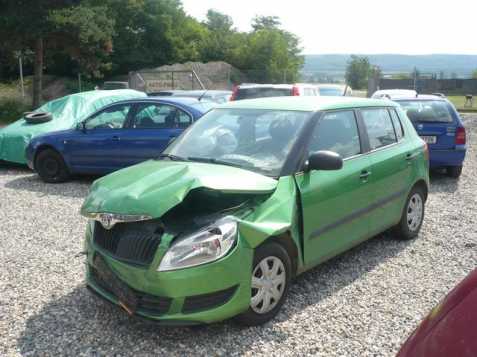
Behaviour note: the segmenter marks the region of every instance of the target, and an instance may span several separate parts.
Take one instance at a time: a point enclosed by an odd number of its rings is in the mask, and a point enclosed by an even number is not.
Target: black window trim
[[[391,117],[391,120],[393,125],[397,140],[398,143],[404,140],[405,140],[406,133],[403,125],[399,115],[398,114],[396,110],[396,108],[390,107],[388,107],[388,110]],[[399,140],[397,133],[397,129],[394,125],[394,120],[392,120],[392,113],[393,111],[395,115],[401,128],[402,137]]]

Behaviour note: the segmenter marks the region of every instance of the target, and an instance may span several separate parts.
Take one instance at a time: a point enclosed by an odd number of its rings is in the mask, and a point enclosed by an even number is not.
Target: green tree
[[[230,61],[234,59],[230,52],[236,46],[235,39],[237,32],[233,27],[233,21],[231,17],[214,10],[209,10],[206,17],[204,25],[208,31],[207,36],[204,42],[202,52],[202,57],[204,61],[217,61],[221,60]]]
[[[79,71],[89,77],[101,78],[105,72],[111,69],[111,62],[109,56],[112,51],[112,36],[114,33],[114,20],[107,16],[107,7],[103,6],[98,6],[91,2],[85,1],[80,5],[59,10],[55,10],[50,13],[49,19],[54,25],[54,32],[52,32],[52,45],[55,45],[55,54],[65,54],[75,61],[78,65]]]
[[[477,79],[477,69],[473,71],[471,76],[472,76],[473,79]]]
[[[249,79],[258,82],[280,83],[287,82],[296,82],[299,77],[299,72],[305,60],[301,54],[302,50],[299,43],[299,39],[293,34],[277,27],[280,23],[276,17],[262,17],[254,19],[253,26],[254,30],[247,36],[247,41],[243,43],[240,49],[242,56],[239,61],[241,65],[239,68],[248,69]]]
[[[371,69],[371,65],[368,57],[362,56],[351,55],[350,59],[347,64],[345,77],[346,79],[346,83],[354,89],[363,89],[367,87],[367,82]]]
[[[57,53],[63,47],[74,48],[81,48],[80,52],[95,53],[89,56],[86,67],[92,66],[94,62],[102,60],[97,51],[90,48],[86,50],[81,46],[97,48],[102,46],[105,38],[109,35],[110,24],[112,20],[106,19],[95,11],[105,10],[98,6],[101,0],[40,0],[36,1],[16,0],[3,0],[0,4],[2,11],[0,23],[0,39],[5,47],[13,51],[24,51],[30,49],[34,52],[33,106],[36,107],[41,103],[42,77],[45,64],[45,54],[50,50]],[[94,41],[100,39],[98,43]]]
[[[278,16],[256,16],[252,21],[252,27],[254,31],[257,31],[265,29],[277,29],[281,26],[281,22]]]
[[[109,10],[109,16],[115,19],[115,34],[113,38],[114,50],[112,56],[114,73],[124,74],[132,70],[155,67],[165,64],[190,60],[200,60],[202,45],[205,39],[207,31],[198,21],[186,15],[179,0],[106,0]]]

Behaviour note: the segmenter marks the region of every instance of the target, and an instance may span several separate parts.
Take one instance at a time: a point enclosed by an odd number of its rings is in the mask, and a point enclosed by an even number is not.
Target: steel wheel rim
[[[286,271],[283,263],[279,258],[272,256],[263,259],[256,266],[252,275],[252,295],[250,305],[253,311],[259,314],[265,314],[271,311],[278,304],[282,297],[285,289],[286,281]]]
[[[54,159],[50,158],[46,159],[45,160],[43,166],[44,169],[46,173],[50,176],[56,176],[59,170],[59,166],[58,162]]]
[[[407,211],[407,221],[408,227],[410,231],[416,231],[420,225],[422,220],[423,214],[423,202],[421,196],[416,192],[410,199],[408,204]]]

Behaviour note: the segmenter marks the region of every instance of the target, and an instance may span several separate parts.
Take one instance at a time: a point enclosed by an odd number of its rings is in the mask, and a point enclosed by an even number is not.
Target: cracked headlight
[[[193,234],[180,238],[173,242],[161,261],[158,271],[167,271],[196,266],[211,262],[219,259],[225,255],[231,250],[235,243],[237,238],[237,223],[231,217],[227,217],[218,221],[212,225]]]

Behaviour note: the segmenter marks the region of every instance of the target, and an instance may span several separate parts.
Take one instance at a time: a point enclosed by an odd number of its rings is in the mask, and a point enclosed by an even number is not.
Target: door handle
[[[120,137],[118,136],[113,136],[112,139],[114,141],[120,141]]]
[[[406,160],[409,161],[414,160],[417,156],[419,154],[415,153],[410,153],[406,154]]]
[[[360,179],[367,179],[371,174],[371,172],[367,170],[363,170],[360,175]]]

